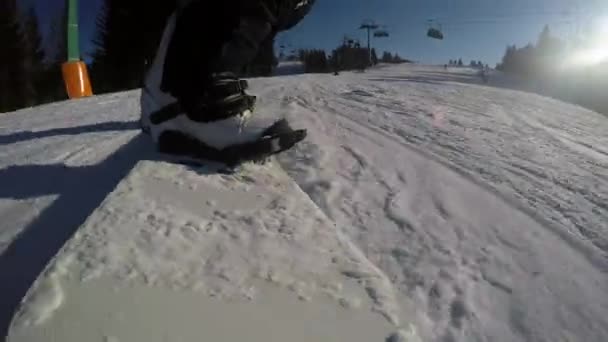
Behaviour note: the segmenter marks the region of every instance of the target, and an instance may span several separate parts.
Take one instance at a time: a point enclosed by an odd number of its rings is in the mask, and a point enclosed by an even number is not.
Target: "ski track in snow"
[[[414,299],[422,311],[418,323],[432,340],[449,341],[604,340],[607,332],[602,316],[608,302],[599,298],[608,289],[605,275],[608,238],[606,200],[608,185],[602,174],[608,165],[608,161],[602,149],[608,140],[602,133],[608,126],[607,120],[598,114],[537,95],[467,84],[445,82],[434,84],[417,83],[404,76],[402,81],[386,83],[378,74],[395,72],[382,70],[369,75],[309,76],[308,83],[294,77],[291,87],[282,83],[284,104],[277,109],[314,132],[309,141],[281,158],[283,165],[304,189],[311,183],[342,184],[339,196],[329,191],[325,197],[314,191],[311,196],[356,242],[371,261],[378,265],[401,292]],[[302,164],[303,156],[315,150],[323,150],[326,154],[321,161],[311,161],[308,169]],[[280,97],[269,83],[258,87],[271,96]],[[583,293],[590,294],[586,303],[575,298]],[[587,275],[577,280],[582,268]]]
[[[600,341],[608,339],[608,175],[608,119],[593,112],[538,95],[480,85],[468,68],[445,72],[440,67],[411,66],[383,67],[364,73],[289,76],[251,80],[252,92],[259,96],[258,111],[288,116],[295,126],[308,127],[310,138],[279,158],[283,167],[334,224],[341,240],[375,275],[367,293],[390,322],[398,297],[409,298],[416,305],[411,317],[425,341]],[[0,258],[0,271],[16,268],[6,260],[26,260],[25,243],[46,236],[38,217],[62,218],[89,192],[95,195],[87,203],[75,207],[78,218],[57,222],[61,235],[36,259],[30,260],[16,285],[4,292],[21,297],[50,258],[139,159],[150,158],[150,151],[134,140],[138,110],[137,91],[53,104],[0,116],[0,254],[6,250],[14,256]],[[172,221],[183,222],[184,237],[191,229],[183,213],[163,213],[149,218],[152,231],[138,231],[141,254],[134,254],[132,274],[153,284],[181,288],[172,278],[197,286],[188,279],[211,275],[210,287],[225,292],[246,290],[239,274],[223,274],[221,265],[205,270],[188,263],[181,272],[175,263],[162,266],[163,260],[187,259],[188,250],[166,245],[167,258],[146,251],[146,244],[169,231]],[[48,285],[47,302],[33,301],[43,321],[62,302],[61,290],[55,283]],[[94,249],[86,256],[92,265],[84,279],[113,269],[113,255],[96,258]],[[265,246],[250,246],[251,264],[263,258],[280,263],[294,256],[257,255]],[[6,322],[19,298],[3,299],[2,325]],[[302,245],[294,253],[315,261],[311,246]],[[120,208],[111,208],[106,223],[122,221]],[[219,253],[225,269],[231,269],[228,256],[220,249],[205,254]],[[298,234],[297,224],[284,224],[282,234]],[[282,214],[297,217],[292,203]],[[115,171],[107,161],[108,156],[121,166]],[[128,278],[128,270],[119,268],[114,273]],[[298,268],[291,277],[314,271]],[[99,177],[100,183],[89,190],[92,177]],[[112,235],[100,228],[101,240]],[[346,276],[360,278],[366,275],[346,272]],[[5,272],[0,282],[10,283]],[[103,247],[105,241],[90,241]],[[384,296],[395,291],[397,297]]]

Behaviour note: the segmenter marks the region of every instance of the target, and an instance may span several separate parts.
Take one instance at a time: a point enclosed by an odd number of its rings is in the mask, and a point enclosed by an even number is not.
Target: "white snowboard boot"
[[[253,116],[255,97],[246,94],[247,82],[237,78],[236,72],[254,56],[260,43],[271,33],[271,25],[263,20],[242,17],[232,25],[226,24],[223,31],[198,35],[204,28],[200,21],[208,18],[194,15],[210,6],[203,1],[193,1],[190,5],[171,15],[166,26],[158,51],[145,79],[141,97],[141,125],[144,132],[149,133],[161,152],[235,165],[244,161],[262,159],[290,148],[307,136],[304,130],[293,131],[285,120],[273,119],[259,119]],[[217,12],[228,14],[224,5],[213,5],[221,8]]]

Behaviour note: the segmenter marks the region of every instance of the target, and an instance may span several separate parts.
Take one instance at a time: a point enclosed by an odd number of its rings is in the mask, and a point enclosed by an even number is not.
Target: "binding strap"
[[[202,101],[198,103],[187,102],[187,107],[182,105],[177,101],[163,107],[150,115],[150,120],[152,124],[157,125],[176,118],[181,114],[185,114],[190,119],[196,122],[211,122],[226,119],[235,116],[239,116],[247,110],[253,111],[257,97],[245,94],[248,84],[245,80],[232,79],[230,80],[220,80],[215,82],[213,86],[206,93]],[[214,102],[209,102],[208,99],[219,99]]]

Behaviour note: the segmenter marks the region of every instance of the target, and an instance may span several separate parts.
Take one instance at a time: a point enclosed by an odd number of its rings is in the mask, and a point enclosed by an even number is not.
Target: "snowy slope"
[[[251,80],[252,91],[260,95],[259,112],[283,114],[310,131],[310,139],[279,159],[282,166],[335,225],[336,233],[365,255],[363,261],[389,281],[395,308],[410,300],[414,308],[405,315],[425,341],[602,341],[608,339],[608,205],[608,119],[593,112],[534,94],[482,86],[472,70],[406,65],[342,75],[303,75]],[[155,159],[149,144],[134,131],[137,112],[137,91],[31,109],[0,116],[0,238],[5,250],[0,263],[3,330],[22,295],[71,234],[92,214],[103,209],[102,202],[124,177],[143,177],[140,159]],[[323,241],[311,239],[292,251],[304,258]],[[184,218],[170,211],[158,220],[160,227]],[[120,210],[105,216],[108,223],[121,220]],[[296,264],[290,276],[300,275],[305,264]],[[160,288],[170,285],[171,276],[159,279]],[[103,268],[103,259],[92,258],[90,264]],[[254,247],[246,257],[259,258]],[[157,163],[161,171],[174,166]],[[144,203],[132,203],[131,212]],[[284,215],[298,215],[297,209]]]

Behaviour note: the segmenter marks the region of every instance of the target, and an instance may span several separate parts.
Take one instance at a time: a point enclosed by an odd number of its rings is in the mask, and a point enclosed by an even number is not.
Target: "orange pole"
[[[67,35],[68,61],[62,65],[62,73],[67,93],[70,99],[83,98],[81,97],[92,96],[92,90],[86,64],[80,60],[80,53],[78,41],[79,37],[78,18],[78,0],[70,0],[66,9],[68,12]]]
[[[85,63],[81,61],[68,61],[62,65],[62,72],[68,96],[70,99],[74,99],[91,96],[93,95],[87,68]]]

